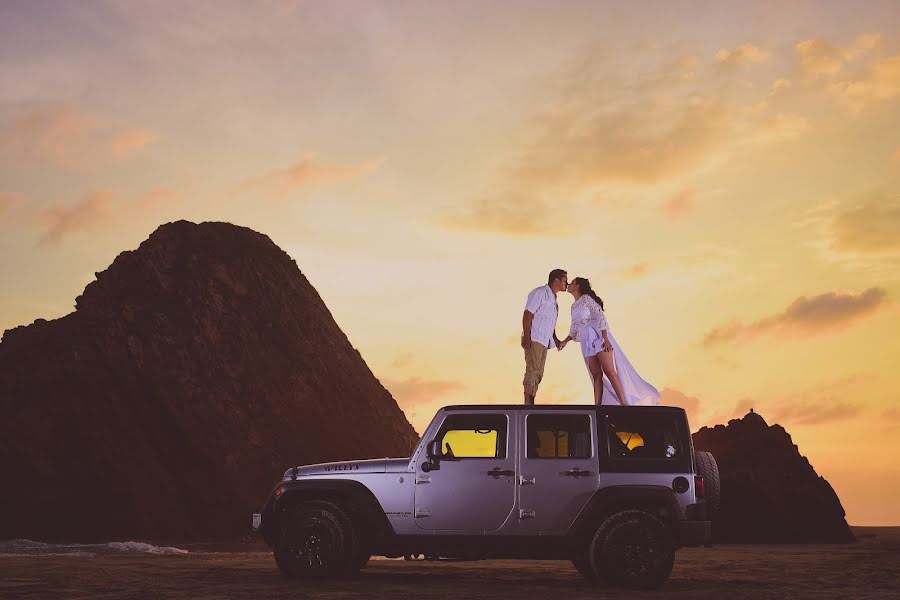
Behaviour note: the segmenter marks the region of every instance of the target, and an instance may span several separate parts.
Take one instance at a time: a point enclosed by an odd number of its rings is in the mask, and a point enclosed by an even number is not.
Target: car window
[[[615,459],[651,459],[680,460],[684,454],[683,443],[679,434],[678,421],[669,414],[651,414],[643,410],[641,414],[619,415],[608,415],[608,439],[610,456]]]
[[[489,414],[479,415],[471,414],[469,415],[452,415],[446,418],[441,427],[438,437],[441,452],[449,457],[460,458],[506,458],[507,419],[505,415]]]
[[[556,414],[532,414],[527,416],[526,422],[527,436],[527,458],[589,458],[592,454],[590,417],[586,415]]]

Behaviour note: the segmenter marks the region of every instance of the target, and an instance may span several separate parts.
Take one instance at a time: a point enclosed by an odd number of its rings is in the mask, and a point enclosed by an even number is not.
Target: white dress
[[[601,331],[606,330],[613,354],[614,367],[619,377],[625,396],[625,405],[658,405],[660,392],[640,377],[623,352],[609,329],[604,313],[597,302],[589,295],[582,295],[571,307],[572,324],[570,328],[569,336],[580,343],[586,367],[588,366],[588,358],[602,351],[603,341]],[[603,384],[602,405],[619,405],[619,401],[608,378],[604,375]],[[593,388],[593,378],[588,367],[589,378]]]

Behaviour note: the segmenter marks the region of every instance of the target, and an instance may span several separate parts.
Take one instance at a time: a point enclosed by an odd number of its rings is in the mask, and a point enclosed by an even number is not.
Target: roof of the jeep
[[[451,405],[443,407],[443,410],[534,410],[542,411],[543,410],[553,411],[564,410],[589,410],[594,409],[607,411],[638,410],[669,410],[684,411],[682,407],[656,405],[650,406],[591,405],[585,404],[574,405],[570,404],[534,405],[513,404],[471,404],[467,405]]]

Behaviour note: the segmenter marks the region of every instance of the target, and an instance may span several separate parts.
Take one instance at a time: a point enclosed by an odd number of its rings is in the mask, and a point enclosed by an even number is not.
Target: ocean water
[[[0,560],[4,557],[82,557],[89,558],[102,555],[167,554],[187,554],[189,550],[167,546],[159,546],[139,541],[112,542],[97,544],[51,544],[21,539],[0,541]]]

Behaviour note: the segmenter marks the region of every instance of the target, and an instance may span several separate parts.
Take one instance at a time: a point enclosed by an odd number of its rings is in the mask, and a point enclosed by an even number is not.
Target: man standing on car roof
[[[534,289],[529,293],[522,319],[523,332],[520,344],[524,350],[526,367],[523,381],[525,405],[533,405],[539,384],[543,376],[547,352],[552,343],[558,350],[560,344],[555,329],[558,313],[556,294],[568,287],[567,272],[560,269],[553,269],[548,276],[548,284]]]

